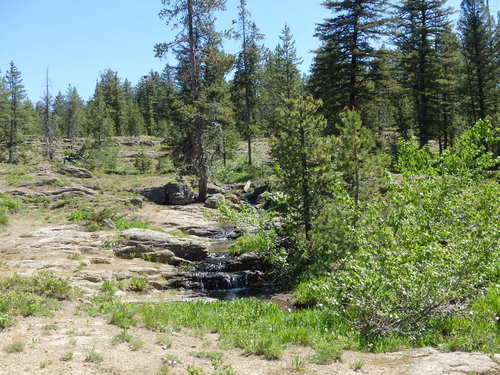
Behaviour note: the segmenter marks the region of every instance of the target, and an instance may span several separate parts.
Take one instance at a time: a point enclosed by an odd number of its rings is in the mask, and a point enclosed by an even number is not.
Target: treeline
[[[36,103],[29,102],[24,91],[20,72],[11,63],[0,86],[0,116],[2,136],[9,150],[15,148],[20,133],[42,135],[48,138],[91,136],[100,144],[108,136],[127,136],[150,135],[169,139],[180,159],[192,163],[209,149],[220,151],[226,159],[239,138],[245,139],[248,146],[248,162],[252,164],[252,140],[257,137],[274,135],[283,125],[278,111],[286,101],[308,94],[322,101],[321,112],[327,120],[326,132],[335,133],[340,113],[347,107],[359,111],[364,125],[379,135],[379,145],[385,130],[396,131],[403,139],[418,136],[420,147],[436,140],[441,151],[450,146],[456,136],[471,124],[487,116],[498,117],[500,96],[498,81],[500,60],[500,30],[485,0],[462,0],[458,26],[454,29],[445,0],[403,0],[396,3],[371,0],[343,1],[324,1],[324,7],[331,14],[315,27],[320,43],[309,76],[301,76],[299,68],[301,61],[296,52],[291,29],[287,25],[283,28],[278,45],[273,49],[264,48],[262,35],[248,10],[246,0],[240,0],[238,20],[232,34],[242,42],[240,52],[235,55],[225,53],[221,47],[226,33],[216,32],[214,12],[224,8],[225,0],[214,0],[204,7],[194,1],[186,0],[180,2],[166,1],[160,16],[168,22],[177,20],[181,37],[154,46],[157,57],[172,52],[178,57],[178,66],[166,66],[162,72],[149,72],[135,86],[112,70],[107,70],[98,78],[94,96],[85,102],[74,87],[69,86],[65,93],[58,92],[53,98],[48,89],[43,99]],[[209,139],[211,146],[201,147]],[[15,151],[8,160],[13,161]]]

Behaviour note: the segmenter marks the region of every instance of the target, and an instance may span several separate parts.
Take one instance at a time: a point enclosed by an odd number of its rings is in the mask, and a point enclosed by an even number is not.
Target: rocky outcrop
[[[94,177],[92,173],[88,170],[84,168],[74,166],[66,165],[59,169],[58,173],[65,175],[67,175],[78,178],[85,178],[85,179]]]
[[[140,257],[147,260],[175,265],[192,261],[200,261],[204,259],[208,256],[208,244],[204,242],[197,240],[185,238],[179,238],[166,233],[143,229],[129,229],[122,232],[121,247],[114,251],[116,255],[123,258]]]
[[[218,207],[220,201],[224,199],[224,195],[219,193],[220,194],[215,194],[211,195],[206,199],[205,203],[205,207],[215,209]]]
[[[163,205],[185,205],[190,204],[195,202],[196,196],[187,185],[174,183],[171,183],[164,186],[160,187],[149,188],[139,192],[148,199],[158,204]]]

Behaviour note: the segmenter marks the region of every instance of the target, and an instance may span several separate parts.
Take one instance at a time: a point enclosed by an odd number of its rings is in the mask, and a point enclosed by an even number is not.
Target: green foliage
[[[237,155],[233,158],[227,160],[225,164],[219,162],[214,164],[212,171],[212,175],[214,179],[222,183],[232,184],[235,183],[244,183],[248,181],[253,181],[257,183],[267,181],[273,173],[273,169],[266,160],[264,160],[258,149],[254,147],[253,152],[253,160],[252,165],[248,165],[248,159],[243,155]]]
[[[135,155],[134,156],[134,164],[135,168],[141,172],[143,174],[147,173],[151,169],[153,162],[152,158],[144,153],[142,152],[141,152]]]
[[[141,292],[145,290],[148,286],[147,280],[146,279],[133,277],[134,278],[131,278],[128,289],[132,291],[139,292]]]
[[[250,252],[255,252],[266,262],[271,265],[278,268],[286,265],[287,259],[286,251],[278,246],[278,235],[276,231],[272,229],[262,229],[252,234],[246,234],[236,239],[236,240],[229,248],[229,253],[233,255],[239,255]]]
[[[399,149],[397,170],[406,174],[451,175],[475,178],[483,176],[489,170],[497,166],[499,163],[498,157],[495,157],[494,152],[498,146],[500,129],[492,123],[491,119],[479,120],[475,125],[465,132],[456,140],[452,146],[441,155],[434,154],[426,147],[418,149],[416,143],[406,142],[400,142]]]
[[[435,155],[407,144],[401,149],[399,165],[406,174],[384,195],[365,203],[355,211],[346,195],[336,194],[336,201],[326,208],[317,221],[313,240],[314,246],[309,254],[310,264],[308,276],[321,275],[316,279],[300,284],[296,292],[300,302],[306,304],[322,304],[334,310],[340,318],[355,322],[367,342],[373,342],[375,337],[389,337],[402,334],[416,342],[437,332],[436,324],[457,316],[470,309],[470,302],[490,283],[497,279],[499,253],[497,244],[496,227],[500,218],[498,210],[500,190],[496,182],[479,178],[496,163],[487,148],[496,133],[488,122],[481,122],[465,133],[444,155]],[[479,344],[468,337],[469,348]]]
[[[6,353],[19,353],[24,351],[25,345],[23,342],[17,341],[7,345],[3,348]]]
[[[24,278],[19,276],[15,276],[7,279],[0,280],[0,330],[15,323],[13,318],[17,315],[23,316],[40,315],[51,315],[52,311],[58,308],[57,300],[66,299],[70,298],[72,294],[71,289],[67,281],[56,277],[53,273],[42,272],[31,278]]]
[[[279,109],[278,128],[272,142],[272,149],[271,153],[276,162],[276,173],[287,196],[287,210],[284,214],[290,228],[290,233],[297,235],[304,233],[308,240],[312,227],[312,221],[322,204],[324,193],[328,191],[332,183],[331,160],[332,143],[330,138],[324,136],[327,121],[318,113],[321,103],[309,96],[284,101],[284,106]]]
[[[113,224],[113,220],[117,219],[118,215],[115,209],[110,207],[106,207],[101,209],[96,210],[90,209],[82,209],[75,211],[68,215],[68,219],[72,222],[78,223],[84,225],[88,230],[93,231],[99,230],[111,224]]]
[[[21,207],[21,205],[19,201],[4,193],[0,193],[0,226],[7,224],[8,220],[8,215],[15,213],[19,211]]]
[[[102,147],[100,148],[94,148],[90,149],[84,153],[82,158],[81,165],[90,170],[116,171],[118,165],[119,149],[116,147]]]
[[[362,124],[360,113],[347,109],[339,114],[340,120],[336,127],[340,135],[334,138],[334,145],[332,148],[335,153],[333,161],[337,170],[342,176],[349,192],[354,198],[356,204],[363,198],[372,195],[374,188],[379,188],[381,178],[384,173],[384,157],[375,153],[375,140],[371,130]],[[370,180],[372,186],[368,186]]]

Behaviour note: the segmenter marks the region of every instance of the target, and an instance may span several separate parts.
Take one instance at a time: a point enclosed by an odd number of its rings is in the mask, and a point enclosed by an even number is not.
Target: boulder
[[[245,253],[235,258],[231,258],[228,262],[226,266],[226,271],[231,272],[236,272],[248,270],[264,270],[264,264],[262,260],[256,253],[251,252],[249,253]]]
[[[174,183],[171,183],[161,187],[156,187],[143,190],[141,193],[144,196],[148,199],[158,204],[165,205],[185,205],[190,204],[195,202],[196,198],[195,194],[193,193],[187,185]]]
[[[189,261],[200,261],[204,259],[208,256],[208,245],[204,242],[192,239],[175,237],[167,233],[159,232],[151,230],[133,228],[121,232],[122,239],[121,244],[123,246],[115,251],[116,255],[122,257],[144,257],[151,260],[176,265],[182,262]]]
[[[220,200],[224,199],[224,198],[223,194],[222,194],[218,193],[220,194],[215,194],[211,195],[206,199],[205,203],[205,207],[215,209],[217,208],[220,201]]]
[[[92,173],[88,170],[84,168],[77,167],[75,166],[66,165],[59,169],[58,173],[65,175],[67,175],[78,178],[92,178],[94,177]]]
[[[210,194],[220,194],[224,193],[224,189],[221,187],[213,183],[208,183],[207,188],[207,193]]]
[[[141,208],[143,207],[143,199],[136,197],[132,198],[129,201],[131,205]]]

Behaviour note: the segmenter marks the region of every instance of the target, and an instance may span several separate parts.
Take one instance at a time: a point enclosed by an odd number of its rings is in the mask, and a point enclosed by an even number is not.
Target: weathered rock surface
[[[192,239],[175,237],[167,233],[144,229],[129,229],[121,232],[122,240],[122,247],[115,251],[116,255],[122,257],[131,257],[131,255],[139,257],[151,258],[152,261],[158,261],[171,264],[178,264],[184,260],[191,261],[200,261],[204,259],[208,256],[208,244],[201,241]]]
[[[65,175],[67,175],[78,178],[92,178],[94,177],[92,173],[88,170],[84,168],[68,165],[66,165],[59,169],[58,173]]]
[[[247,270],[264,270],[265,266],[261,258],[257,254],[250,252],[252,253],[246,253],[234,258],[230,258],[227,263],[226,267],[226,271],[231,272],[237,272]]]
[[[224,199],[224,195],[219,193],[218,194],[214,194],[209,196],[206,200],[205,203],[205,207],[215,209],[218,207],[219,202],[223,199]]]
[[[443,353],[436,350],[428,348],[424,354],[417,359],[413,365],[411,365],[409,373],[412,375],[419,375],[423,374],[430,375],[439,375],[448,374],[452,375],[471,374],[500,374],[500,366],[496,363],[484,353],[467,353],[461,352]]]
[[[141,194],[150,200],[158,204],[165,205],[185,205],[190,204],[195,202],[196,196],[190,189],[187,185],[174,183],[171,183],[164,186],[160,187],[149,188],[142,191],[141,190]]]
[[[208,183],[207,188],[207,193],[210,194],[220,194],[224,193],[224,188],[221,187],[213,183]]]

